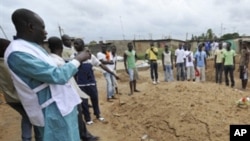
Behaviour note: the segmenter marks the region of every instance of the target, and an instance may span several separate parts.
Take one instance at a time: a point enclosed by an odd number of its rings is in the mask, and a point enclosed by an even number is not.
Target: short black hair
[[[4,57],[4,54],[7,47],[9,46],[10,42],[10,41],[6,39],[0,38],[0,57]]]
[[[48,46],[51,52],[51,53],[55,53],[56,50],[62,50],[63,48],[62,41],[59,37],[53,36],[54,37],[50,37],[48,40]]]
[[[12,15],[12,21],[15,27],[17,32],[22,32],[26,30],[25,26],[26,27],[27,27],[29,23],[34,22],[35,17],[36,13],[34,13],[34,12],[27,9],[21,8],[23,9],[18,9],[15,11],[14,12]]]

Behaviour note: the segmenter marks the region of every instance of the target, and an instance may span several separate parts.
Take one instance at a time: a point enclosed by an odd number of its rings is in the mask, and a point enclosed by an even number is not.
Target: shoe
[[[112,96],[111,99],[118,99],[114,96]]]
[[[104,119],[105,118],[101,117],[96,118],[100,121],[104,121]]]
[[[90,121],[87,121],[86,124],[89,125],[93,124],[94,123],[91,119]]]
[[[153,84],[156,84],[156,81],[153,81]]]
[[[113,102],[111,99],[113,98],[107,98],[107,102]]]
[[[159,81],[158,79],[156,82],[157,84],[161,82]]]

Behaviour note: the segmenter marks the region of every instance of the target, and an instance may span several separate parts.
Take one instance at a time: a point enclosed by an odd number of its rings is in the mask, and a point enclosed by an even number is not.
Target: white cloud
[[[59,36],[58,24],[63,28],[65,33],[71,35],[71,36],[84,37],[86,42],[93,40],[97,41],[101,39],[107,40],[116,39],[123,39],[123,33],[126,39],[149,39],[151,35],[155,39],[159,39],[165,36],[170,36],[177,39],[185,39],[187,32],[191,38],[191,34],[200,35],[210,27],[218,37],[222,33],[231,32],[238,32],[241,34],[249,35],[250,29],[248,27],[250,23],[249,8],[250,1],[246,0],[230,0],[226,1],[212,0],[203,1],[199,0],[153,0],[155,1],[147,0],[72,0],[55,0],[51,1],[45,0],[34,0],[30,1],[22,0],[0,0],[0,24],[3,28],[9,39],[15,34],[15,30],[11,20],[11,15],[13,11],[19,8],[27,8],[39,14],[44,19],[48,36]],[[0,33],[0,37],[4,37],[2,33]]]

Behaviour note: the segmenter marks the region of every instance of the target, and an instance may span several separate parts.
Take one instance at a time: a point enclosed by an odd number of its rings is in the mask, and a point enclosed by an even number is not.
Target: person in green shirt
[[[134,91],[135,92],[140,92],[140,91],[136,89],[136,81],[138,78],[138,72],[136,66],[136,62],[137,56],[135,50],[133,50],[133,46],[132,43],[128,43],[127,48],[128,46],[128,50],[125,51],[124,56],[124,64],[126,72],[129,74],[130,83],[129,81],[130,90],[130,94],[128,95],[132,95]]]
[[[226,51],[223,52],[223,58],[224,56],[223,61],[224,66],[225,80],[226,86],[229,86],[228,72],[229,74],[229,75],[231,82],[231,87],[234,87],[235,85],[234,77],[235,63],[235,55],[236,57],[235,51],[231,49],[231,43],[229,42],[227,42]]]

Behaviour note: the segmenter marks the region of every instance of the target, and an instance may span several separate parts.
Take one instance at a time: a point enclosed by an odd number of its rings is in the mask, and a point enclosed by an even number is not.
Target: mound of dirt
[[[177,141],[223,141],[229,139],[229,124],[245,124],[249,123],[249,110],[236,107],[235,100],[245,95],[243,92],[224,86],[212,83],[178,82],[171,83],[164,83],[151,87],[139,95],[132,97],[125,102],[125,104],[118,106],[112,106],[111,126],[115,131],[119,132],[119,138],[134,141],[146,134],[151,140],[160,141],[166,140]]]

